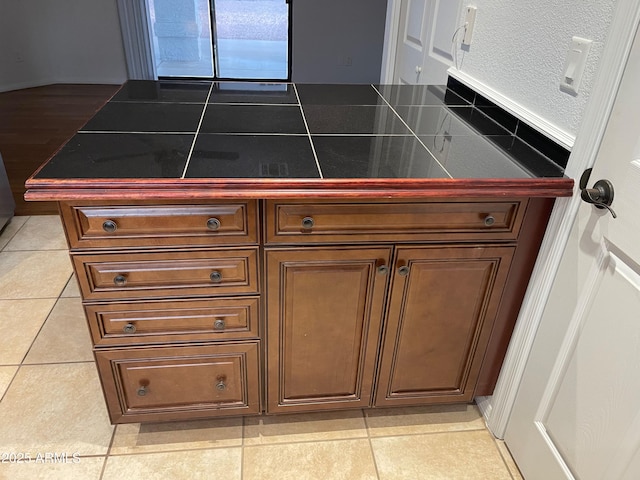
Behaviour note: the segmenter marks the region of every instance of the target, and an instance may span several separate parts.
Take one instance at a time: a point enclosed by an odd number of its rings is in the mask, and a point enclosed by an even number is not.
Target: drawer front
[[[266,243],[306,243],[372,241],[392,241],[445,240],[449,241],[488,240],[515,240],[518,235],[527,201],[457,202],[453,201],[441,202],[398,203],[311,202],[281,203],[277,201],[268,201],[266,211]]]
[[[257,243],[257,228],[256,201],[207,204],[202,205],[180,204],[133,205],[127,204],[106,206],[69,203],[61,203],[61,210],[71,248],[80,248],[196,245]]]
[[[212,250],[180,252],[132,253],[126,254],[121,253],[86,255],[81,254],[72,256],[82,294],[85,300],[96,300],[134,298],[167,298],[185,296],[211,296],[258,293],[257,248],[251,249]]]
[[[259,341],[248,343],[228,343],[220,345],[187,347],[164,347],[118,350],[96,351],[96,360],[104,386],[105,394],[112,422],[117,423],[187,419],[216,415],[232,415],[255,414],[260,412],[259,363]]]
[[[162,301],[138,303],[129,302],[85,305],[86,312],[94,344],[98,346],[162,343],[196,341],[237,340],[258,338],[259,310],[259,297],[242,297],[238,298],[219,298],[190,301]]]

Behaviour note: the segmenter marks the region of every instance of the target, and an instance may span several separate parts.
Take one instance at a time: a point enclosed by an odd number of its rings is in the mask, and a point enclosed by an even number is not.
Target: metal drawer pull
[[[304,217],[302,221],[302,227],[306,229],[310,229],[313,227],[315,223],[313,218],[311,217]]]
[[[381,265],[377,267],[377,273],[382,275],[387,274],[389,269],[387,265]]]
[[[128,334],[132,334],[136,332],[136,328],[134,324],[130,323],[127,323],[123,328],[123,332]]]
[[[409,267],[405,265],[406,266],[403,266],[399,267],[398,272],[398,274],[402,276],[406,276],[408,275],[410,271]]]
[[[208,229],[213,231],[217,231],[220,228],[221,224],[220,220],[216,218],[209,218],[206,224]]]
[[[107,220],[103,222],[102,227],[104,231],[108,233],[112,233],[116,231],[117,229],[117,225],[115,221],[111,220]]]
[[[116,286],[122,286],[126,285],[127,281],[127,280],[126,276],[122,275],[116,275],[113,281]]]
[[[148,387],[145,385],[141,385],[137,390],[137,395],[139,396],[143,396],[147,395],[148,391]]]
[[[225,384],[226,378],[225,374],[220,376],[218,376],[216,380],[217,380],[216,386],[215,386],[218,391],[224,391],[227,387],[226,382]]]
[[[222,319],[216,319],[214,323],[214,329],[217,330],[224,330],[225,328],[225,321]]]
[[[218,271],[212,271],[210,275],[210,280],[215,283],[220,283],[222,280],[222,273]]]
[[[487,226],[492,226],[495,222],[495,218],[491,215],[487,215],[484,219],[484,225]]]

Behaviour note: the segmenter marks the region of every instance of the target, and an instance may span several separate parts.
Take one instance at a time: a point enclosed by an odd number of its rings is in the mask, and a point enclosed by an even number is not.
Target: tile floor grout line
[[[5,390],[1,396],[0,397],[0,402],[1,404],[7,394],[17,375],[20,370],[21,366],[22,365],[18,365],[11,379],[7,385]]]
[[[111,449],[114,441],[117,427],[117,426],[118,425],[114,426],[108,448],[106,453],[104,456],[104,460],[99,478],[98,480],[102,480],[103,479]]]
[[[325,179],[320,165],[315,147],[313,140],[306,118],[299,95],[296,85],[292,83],[296,96],[305,127],[312,151],[320,177],[320,179]]]
[[[377,479],[380,480],[380,476],[379,472],[376,458],[375,453],[372,442],[372,438],[370,432],[368,421],[368,417],[363,408],[362,412],[366,431],[367,431],[367,441],[368,441],[373,460],[375,470]]]
[[[58,296],[53,303],[45,318],[37,332],[34,336],[31,342],[20,363],[22,367],[22,365],[31,365],[24,363],[28,356],[35,342],[42,331],[45,325],[51,316],[52,313],[61,298]],[[65,283],[65,287],[68,282],[68,279]]]
[[[396,110],[379,91],[372,83],[371,85],[372,87],[378,94],[386,104],[392,111],[401,121],[406,127],[413,135],[418,142],[423,146],[429,154],[437,163],[449,177],[449,178],[453,179],[453,177],[448,171],[433,154],[427,147],[417,134],[414,131],[405,121],[401,116]]]
[[[203,108],[201,115],[194,137],[190,150],[188,154],[184,169],[182,174],[180,178],[185,180],[186,173],[189,166],[192,154],[200,132],[201,126],[203,122],[204,117],[207,111],[208,104],[211,94],[213,90],[214,83],[212,82],[205,102]]]
[[[11,236],[7,241],[7,242],[0,250],[0,252],[5,252],[6,248],[20,231],[21,231],[32,216],[30,214],[25,221]],[[8,228],[11,222],[12,218],[9,222],[4,228],[0,236],[6,232],[6,228]],[[22,217],[24,216],[19,216]]]
[[[244,448],[240,445],[213,446],[209,446],[177,448],[173,449],[155,450],[140,451],[120,453],[109,453],[108,457],[130,457],[146,455],[150,455],[172,453],[191,452],[211,450],[236,449],[240,449]],[[124,425],[123,423],[118,425]]]
[[[517,480],[508,464],[507,460],[504,455],[502,450],[499,446],[498,443],[500,440],[495,437],[491,432],[489,432],[491,435],[494,441],[494,443],[499,453],[500,457],[505,465],[510,476],[512,480]],[[517,468],[517,464],[515,464],[515,460],[511,457],[516,468]],[[505,442],[504,447],[508,449]]]

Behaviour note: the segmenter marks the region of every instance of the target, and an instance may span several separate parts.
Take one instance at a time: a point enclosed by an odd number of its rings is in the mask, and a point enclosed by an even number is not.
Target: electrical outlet
[[[474,6],[467,6],[465,10],[465,24],[464,35],[461,43],[467,46],[471,45],[472,38],[476,16],[477,8]]]

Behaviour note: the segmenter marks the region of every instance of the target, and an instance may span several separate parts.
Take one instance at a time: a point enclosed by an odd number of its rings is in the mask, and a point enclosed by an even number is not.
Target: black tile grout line
[[[53,311],[58,303],[60,296],[58,295],[55,299],[45,318],[30,344],[29,347],[23,356],[20,362],[20,366],[29,365],[24,363],[34,344],[36,340],[42,331],[46,323],[50,317]],[[66,283],[65,281],[65,287],[68,282],[68,278]]]
[[[314,157],[320,178],[320,179],[324,179],[324,177],[318,158],[317,154],[309,128],[299,95],[296,85],[292,84],[298,103],[307,134]]]
[[[213,82],[210,86],[206,101],[203,108],[201,115],[192,143],[190,150],[188,154],[183,172],[180,178],[184,180],[191,159],[192,153],[194,149],[203,120],[207,110],[208,105],[208,101],[211,95],[213,88]]]
[[[393,106],[387,101],[372,83],[371,86],[378,94],[392,111],[400,120],[416,139],[443,170],[451,180],[453,177],[448,171],[433,154],[429,149],[414,131],[397,112]]]

